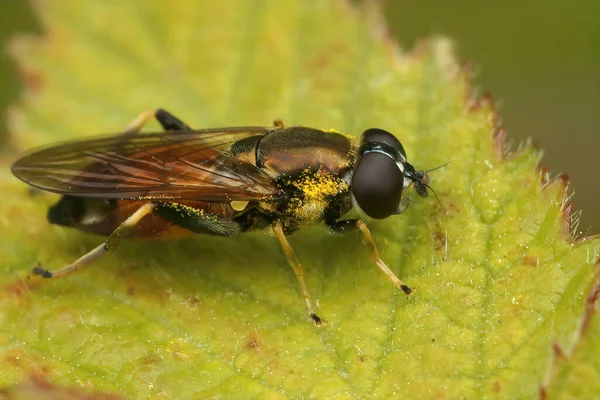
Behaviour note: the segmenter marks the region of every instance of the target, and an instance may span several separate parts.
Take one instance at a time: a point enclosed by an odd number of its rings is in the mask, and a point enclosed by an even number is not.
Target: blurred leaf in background
[[[20,97],[23,89],[21,80],[18,76],[14,62],[9,56],[7,52],[7,40],[19,34],[39,34],[41,30],[38,25],[28,1],[14,0],[5,0],[0,2],[0,43],[2,43],[2,51],[0,51],[0,109],[5,110],[9,105],[13,105]],[[0,113],[0,142],[4,145],[7,139],[6,118],[6,112]]]
[[[600,96],[600,2],[593,0],[583,0],[572,3],[556,0],[484,2],[473,0],[454,2],[439,0],[419,1],[390,1],[387,11],[391,29],[399,39],[402,46],[410,48],[421,38],[436,34],[448,36],[455,41],[460,59],[472,62],[476,72],[476,86],[491,92],[498,103],[503,125],[516,144],[531,136],[544,152],[542,165],[549,166],[554,173],[568,173],[575,192],[576,209],[584,209],[580,227],[583,232],[600,233],[600,208],[597,203],[600,196],[600,158],[598,154],[600,147]]]

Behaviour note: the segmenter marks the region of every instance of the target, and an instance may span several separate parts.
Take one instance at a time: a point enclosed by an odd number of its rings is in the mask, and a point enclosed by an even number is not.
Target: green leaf
[[[596,281],[588,296],[585,313],[579,324],[578,329],[573,332],[573,341],[567,349],[555,343],[553,350],[553,357],[540,393],[542,398],[553,399],[580,399],[592,397],[600,393],[600,361],[597,356],[600,345],[600,319],[598,318],[600,286],[600,270],[598,270]]]
[[[22,278],[39,261],[50,269],[65,265],[100,243],[101,239],[46,223],[45,212],[58,197],[34,192],[11,176],[5,159],[0,175],[0,190],[6,194],[0,204],[0,280],[6,289],[0,300],[0,384],[10,385],[34,374],[55,384],[118,392],[137,398],[183,398],[221,396],[229,398],[339,397],[354,398],[516,398],[536,396],[542,384],[550,395],[565,372],[548,373],[553,348],[570,348],[586,309],[600,250],[598,239],[572,240],[571,209],[564,179],[549,179],[547,171],[536,170],[540,155],[528,143],[512,153],[504,152],[504,137],[490,99],[478,100],[470,87],[468,72],[457,65],[447,40],[431,39],[411,53],[402,53],[388,35],[375,2],[357,10],[340,0],[275,1],[223,0],[161,2],[67,1],[35,3],[47,37],[16,41],[11,48],[29,85],[20,105],[9,113],[14,142],[20,148],[121,130],[141,111],[162,106],[196,128],[243,125],[269,125],[279,117],[288,125],[307,125],[356,135],[373,126],[396,132],[415,167],[429,169],[454,159],[453,163],[432,173],[432,184],[441,200],[416,198],[404,214],[381,221],[367,221],[383,258],[394,272],[417,291],[408,298],[387,280],[371,261],[358,233],[342,237],[330,237],[322,226],[310,227],[289,237],[305,269],[307,284],[329,325],[315,328],[307,318],[293,273],[275,239],[261,232],[228,239],[201,236],[175,242],[129,241],[85,271],[42,286]],[[599,363],[587,356],[572,361],[595,377]],[[581,398],[593,396],[593,384],[583,375],[577,386]],[[587,355],[598,352],[598,341],[586,340]]]
[[[0,389],[0,398],[3,400],[25,400],[29,399],[38,400],[120,400],[124,398],[119,395],[96,392],[89,393],[89,391],[67,387],[61,387],[50,384],[46,382],[33,379],[33,380],[6,388]]]

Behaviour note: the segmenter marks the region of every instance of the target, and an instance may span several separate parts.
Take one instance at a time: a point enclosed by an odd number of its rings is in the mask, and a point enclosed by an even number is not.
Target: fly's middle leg
[[[66,277],[85,267],[106,253],[114,250],[117,246],[121,238],[129,232],[133,228],[147,215],[153,212],[155,205],[152,203],[146,203],[124,221],[121,224],[107,239],[104,243],[95,248],[69,265],[54,271],[47,270],[39,266],[33,269],[32,273],[41,277],[54,279]]]
[[[310,317],[317,326],[327,322],[315,314],[309,293],[305,282],[303,269],[293,249],[286,238],[283,228],[283,225],[279,220],[273,224],[272,229],[279,240],[288,261],[295,273],[299,283],[302,294],[305,300],[307,311]]]

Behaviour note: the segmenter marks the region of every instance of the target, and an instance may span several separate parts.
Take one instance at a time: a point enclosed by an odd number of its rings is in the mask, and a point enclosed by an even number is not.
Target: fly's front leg
[[[94,249],[71,264],[54,271],[47,270],[39,266],[33,269],[32,273],[41,277],[54,279],[66,277],[85,267],[106,253],[114,250],[117,246],[121,238],[128,233],[131,229],[137,225],[142,218],[151,213],[156,206],[152,203],[147,203],[142,206],[122,223],[107,239],[104,243]]]
[[[165,131],[188,131],[192,129],[182,121],[165,110],[159,108],[142,112],[133,120],[128,124],[124,132],[124,135],[130,135],[139,132],[145,124],[153,118],[156,118]]]
[[[303,269],[293,249],[286,238],[283,228],[283,225],[279,220],[273,224],[272,228],[280,243],[286,255],[287,260],[293,269],[299,282],[301,292],[305,300],[307,311],[310,317],[317,326],[327,322],[318,316],[317,316],[313,309],[308,290],[305,282]]]
[[[364,240],[370,250],[372,259],[375,263],[388,277],[397,288],[407,294],[411,294],[413,290],[405,284],[391,271],[380,257],[379,253],[369,230],[364,221],[356,219],[351,219],[347,220],[343,220],[330,222],[327,223],[328,228],[334,233],[343,234],[353,231],[358,228],[361,232]]]

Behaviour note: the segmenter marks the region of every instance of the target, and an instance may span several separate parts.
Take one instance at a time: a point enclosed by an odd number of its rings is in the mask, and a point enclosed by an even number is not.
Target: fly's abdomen
[[[212,234],[230,236],[237,234],[239,230],[233,220],[234,211],[229,203],[194,201],[180,201],[176,203],[164,203],[178,205],[167,209],[156,207],[161,212],[155,212],[146,216],[129,232],[127,236],[149,238],[156,237],[173,238],[182,237],[197,233]],[[113,231],[148,200],[112,200],[64,196],[56,204],[49,209],[48,218],[50,223],[74,228],[86,232],[106,236],[110,235]]]

